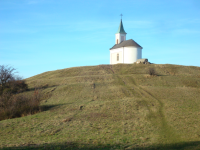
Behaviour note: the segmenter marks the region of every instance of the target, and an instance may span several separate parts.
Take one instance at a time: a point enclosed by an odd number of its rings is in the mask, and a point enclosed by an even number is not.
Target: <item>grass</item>
[[[47,95],[41,103],[42,107],[47,109],[37,114],[18,118],[0,121],[0,145],[1,149],[64,149],[140,149],[144,150],[151,149],[200,149],[200,129],[198,126],[200,123],[200,93],[200,68],[191,66],[163,65],[150,64],[152,65],[136,64],[129,65],[125,64],[120,64],[116,65],[101,65],[97,66],[69,68],[61,70],[46,72],[30,78],[26,80],[30,89],[34,89],[34,87],[38,87],[42,88],[42,94]],[[151,76],[147,74],[149,68],[154,68],[158,76]],[[31,90],[25,94],[31,94],[35,91]]]

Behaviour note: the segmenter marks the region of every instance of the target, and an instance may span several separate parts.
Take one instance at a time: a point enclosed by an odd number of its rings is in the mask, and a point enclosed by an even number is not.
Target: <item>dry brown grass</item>
[[[142,148],[159,144],[163,145],[178,144],[185,142],[200,141],[200,130],[197,125],[200,124],[200,114],[199,110],[200,104],[199,100],[200,94],[200,79],[199,77],[200,71],[199,67],[181,66],[168,64],[164,65],[148,64],[150,65],[136,64],[129,65],[123,64],[117,65],[104,65],[85,67],[70,68],[48,72],[32,77],[26,80],[30,89],[36,86],[42,87],[42,93],[47,93],[52,95],[43,100],[40,106],[51,105],[50,109],[37,114],[16,119],[0,121],[0,146],[12,146],[18,144],[33,142],[40,145],[47,143],[63,143],[67,142],[78,143],[83,146],[86,144],[92,145],[96,147],[100,145],[118,145],[117,149],[124,149],[124,147],[134,148],[138,147]],[[147,70],[153,66],[159,76],[147,77]],[[31,94],[33,90],[26,93]],[[194,149],[199,146],[191,147]],[[185,149],[188,148],[186,143]],[[83,106],[81,110],[79,106]]]

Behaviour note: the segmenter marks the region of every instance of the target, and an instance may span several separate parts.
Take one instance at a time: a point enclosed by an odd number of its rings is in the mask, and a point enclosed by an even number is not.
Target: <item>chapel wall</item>
[[[122,48],[121,48],[114,50],[110,51],[110,64],[114,64],[123,63],[123,53]]]
[[[140,51],[139,52],[138,48],[134,47],[124,47],[124,63],[129,64],[131,64],[137,61],[138,57],[140,54],[139,55]]]

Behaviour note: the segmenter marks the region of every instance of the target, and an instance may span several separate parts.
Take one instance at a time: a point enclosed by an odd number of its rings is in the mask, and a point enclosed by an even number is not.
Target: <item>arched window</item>
[[[117,61],[119,61],[119,54],[117,54]]]

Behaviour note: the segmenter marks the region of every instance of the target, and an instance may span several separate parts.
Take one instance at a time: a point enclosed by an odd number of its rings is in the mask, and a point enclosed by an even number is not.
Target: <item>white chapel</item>
[[[133,40],[131,38],[130,40],[126,40],[126,33],[123,27],[122,18],[121,20],[118,31],[117,32],[115,35],[115,45],[111,48],[110,49],[110,64],[124,63],[125,64],[131,64],[137,61],[137,60],[142,58],[142,47]]]

